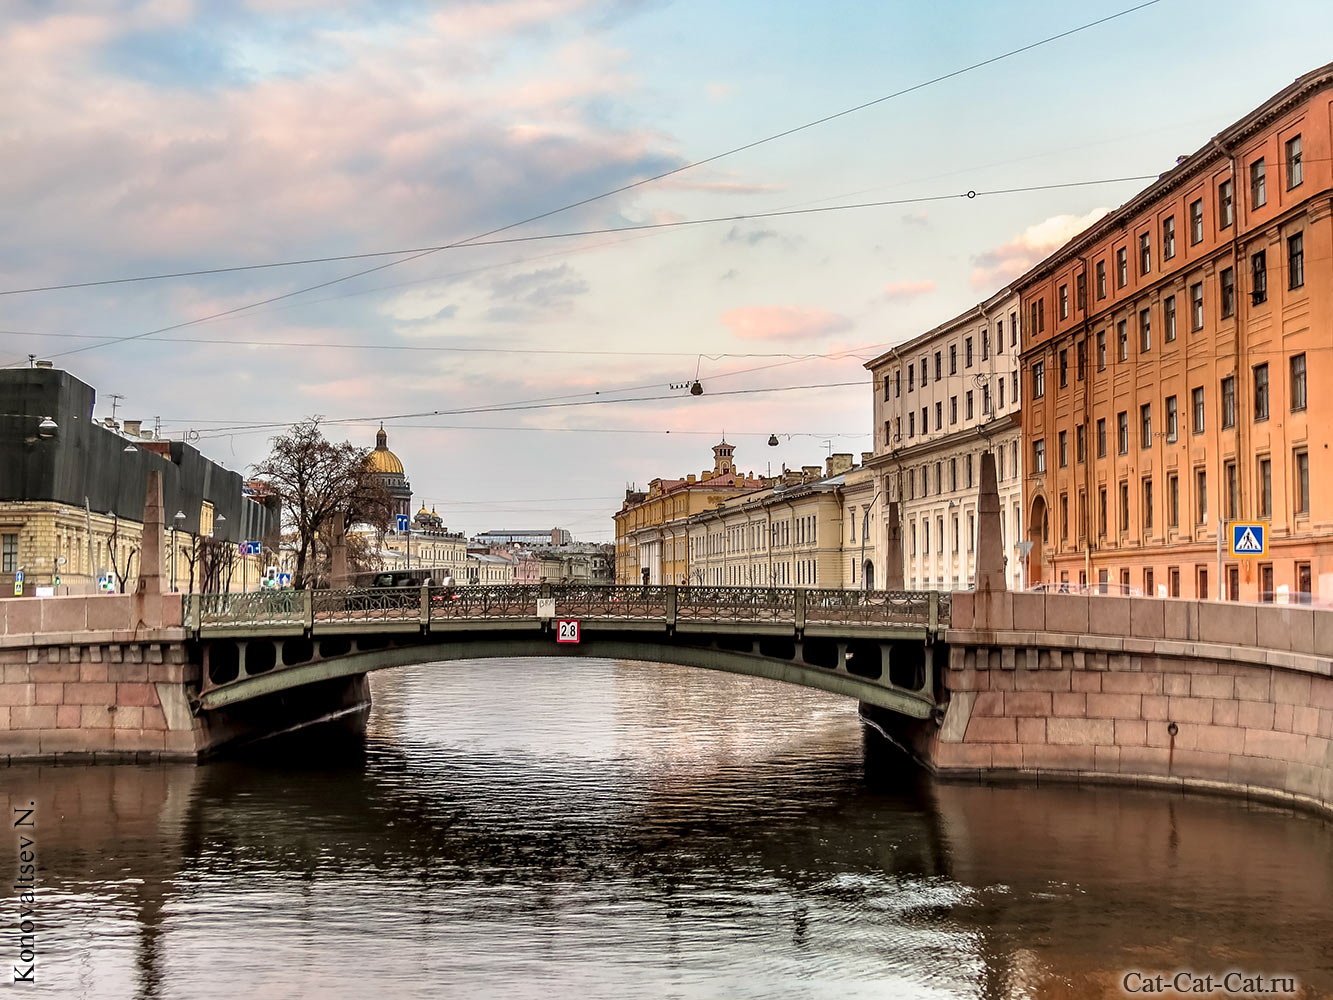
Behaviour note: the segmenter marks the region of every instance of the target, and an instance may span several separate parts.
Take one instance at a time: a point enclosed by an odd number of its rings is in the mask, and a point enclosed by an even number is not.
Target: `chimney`
[[[687,483],[692,484],[696,482],[696,476],[693,474],[687,474]]]
[[[827,476],[832,477],[849,471],[854,465],[853,455],[850,453],[836,453],[829,456],[826,462]]]
[[[817,465],[811,466],[803,466],[801,472],[801,478],[802,482],[814,481],[819,479],[821,475],[821,468]]]
[[[141,436],[141,420],[130,420],[128,419],[124,421],[124,429],[127,435],[135,437]]]
[[[36,360],[34,364],[35,368],[48,369],[53,369],[53,362],[49,360]]]
[[[862,466],[868,465],[874,456],[874,452],[861,452],[861,462]]]

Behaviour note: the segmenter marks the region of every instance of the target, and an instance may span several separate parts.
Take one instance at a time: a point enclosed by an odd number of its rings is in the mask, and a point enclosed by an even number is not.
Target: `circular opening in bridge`
[[[262,641],[247,642],[245,653],[245,670],[247,675],[256,675],[272,670],[276,663],[276,650],[274,642]]]
[[[286,639],[282,645],[282,663],[287,666],[307,662],[313,658],[313,641],[303,638]]]
[[[878,642],[854,641],[848,643],[845,656],[846,670],[851,674],[870,679],[879,679],[882,675],[882,652]]]
[[[838,645],[835,640],[820,638],[805,638],[802,644],[802,660],[809,665],[830,669],[836,669],[838,661]]]
[[[351,641],[344,637],[330,637],[319,641],[319,649],[321,657],[330,658],[345,655],[351,651]]]
[[[917,691],[925,686],[925,664],[924,647],[915,643],[895,643],[891,648],[889,660],[889,680],[894,686],[908,690]]]
[[[221,641],[209,644],[207,651],[208,674],[210,682],[215,685],[227,684],[239,676],[239,651],[236,643],[229,641]]]

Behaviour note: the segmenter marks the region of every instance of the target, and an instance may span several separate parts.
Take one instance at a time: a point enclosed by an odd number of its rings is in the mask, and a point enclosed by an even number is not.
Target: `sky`
[[[0,2],[0,290],[439,246],[498,231],[490,245],[0,296],[0,365],[46,357],[98,390],[98,414],[143,420],[240,472],[261,459],[283,424],[320,414],[330,437],[369,447],[382,420],[417,496],[456,530],[568,527],[579,539],[609,541],[625,487],[711,468],[711,446],[726,434],[740,469],[763,473],[871,449],[871,391],[864,361],[947,320],[995,291],[1148,182],[1112,179],[1156,175],[1333,52],[1326,0],[1293,0],[1274,18],[1236,0],[1162,0],[1108,22],[920,88],[920,84],[1134,6],[1135,2],[797,2],[793,0],[505,0],[431,3],[388,0],[90,0],[86,3]],[[719,154],[908,88],[918,88],[831,121],[713,160]],[[736,216],[885,201],[897,204],[735,221]],[[565,235],[707,219],[725,221],[636,231]],[[595,197],[701,160],[711,161],[606,197]]]

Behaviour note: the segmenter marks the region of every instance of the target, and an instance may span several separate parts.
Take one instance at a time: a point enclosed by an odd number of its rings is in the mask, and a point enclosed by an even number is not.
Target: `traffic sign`
[[[23,592],[23,583],[15,581],[13,588],[14,596],[22,596]]]
[[[580,624],[579,620],[561,619],[557,623],[557,629],[556,642],[561,643],[580,643]]]
[[[278,585],[281,587],[289,587],[291,583],[291,573],[281,573],[278,578]]]
[[[22,583],[24,580],[24,571],[20,569],[16,571],[15,578],[16,583]]]
[[[396,515],[397,529],[400,532],[406,532],[409,528],[409,515],[401,514]]]
[[[1263,522],[1230,522],[1230,533],[1229,558],[1245,557],[1260,558],[1267,556],[1267,524]]]

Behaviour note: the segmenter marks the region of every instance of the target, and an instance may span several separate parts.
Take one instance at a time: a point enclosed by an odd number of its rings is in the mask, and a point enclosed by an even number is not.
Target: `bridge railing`
[[[307,628],[401,622],[421,623],[475,620],[536,620],[540,615],[538,600],[554,599],[555,616],[593,620],[789,624],[802,629],[808,624],[887,625],[946,628],[950,619],[950,595],[932,592],[690,586],[609,586],[515,584],[500,586],[361,588],[344,590],[268,591],[239,594],[186,595],[186,623],[189,627],[212,630],[300,625]]]

